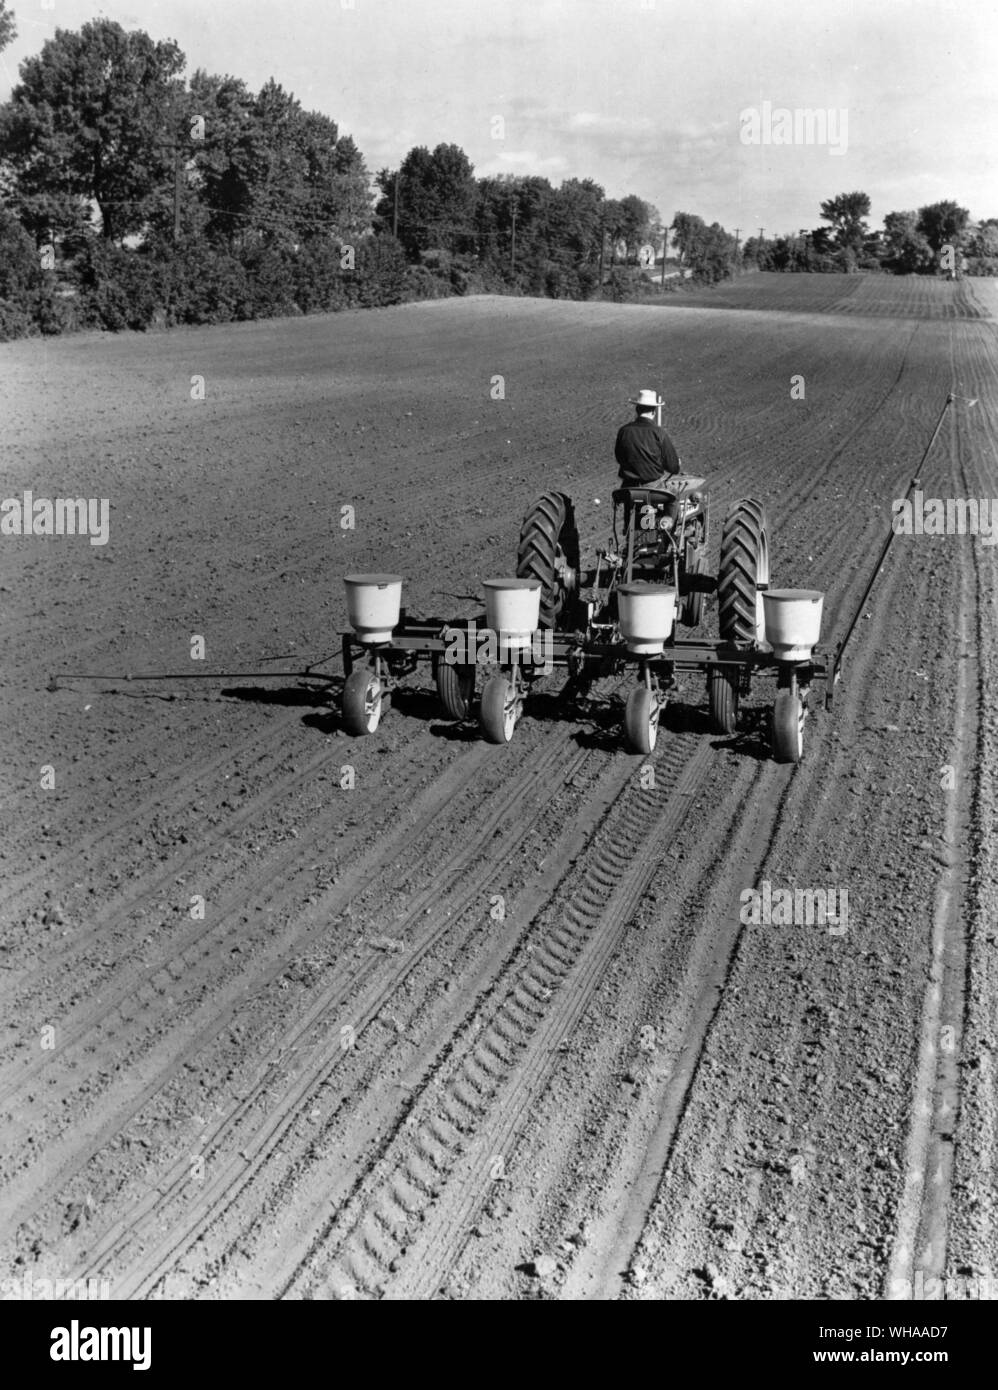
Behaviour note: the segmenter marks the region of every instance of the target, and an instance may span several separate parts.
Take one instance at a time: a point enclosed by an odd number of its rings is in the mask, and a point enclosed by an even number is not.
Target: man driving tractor
[[[655,421],[663,402],[654,390],[644,389],[628,401],[635,407],[635,418],[620,428],[616,437],[615,454],[622,485],[626,487],[663,487],[670,477],[680,472],[682,466],[677,450],[664,428]]]

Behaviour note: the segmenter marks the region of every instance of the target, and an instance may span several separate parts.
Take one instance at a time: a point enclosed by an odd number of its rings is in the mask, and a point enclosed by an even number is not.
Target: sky
[[[189,66],[240,77],[255,91],[270,77],[353,136],[371,172],[396,165],[413,145],[459,144],[480,175],[503,173],[594,178],[612,198],[634,193],[657,207],[667,223],[679,209],[748,235],[793,232],[820,224],[820,202],[838,193],[861,190],[871,196],[871,226],[887,214],[952,197],[977,219],[998,214],[998,0],[648,0],[124,0],[10,0],[19,36],[0,58],[0,100],[7,100],[23,58],[37,52],[57,28],[75,29],[101,15],[159,38],[176,39]],[[823,113],[808,144],[804,111]],[[777,143],[784,130],[779,111],[787,112],[789,141]]]

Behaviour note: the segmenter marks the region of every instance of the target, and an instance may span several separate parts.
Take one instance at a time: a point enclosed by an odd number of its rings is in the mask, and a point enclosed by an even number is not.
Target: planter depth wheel
[[[721,734],[734,734],[737,728],[739,697],[739,672],[737,667],[715,666],[709,668],[707,680],[710,718],[714,731]]]
[[[631,749],[637,753],[646,755],[652,753],[657,740],[660,707],[658,701],[654,699],[651,690],[643,684],[635,687],[628,698],[625,710],[624,723],[627,742]]]
[[[772,751],[776,761],[795,764],[800,761],[803,751],[803,729],[805,714],[804,704],[797,692],[789,689],[779,689],[777,693],[772,716]]]
[[[483,688],[480,707],[480,723],[487,741],[496,744],[509,744],[520,715],[522,699],[512,681],[502,674],[492,675]]]
[[[436,673],[436,686],[440,702],[446,715],[455,720],[464,720],[469,716],[474,697],[476,670],[474,666],[448,663],[441,659],[437,662]]]
[[[383,688],[379,677],[367,667],[359,667],[352,672],[345,682],[342,701],[343,720],[348,731],[358,736],[374,733],[381,721]]]

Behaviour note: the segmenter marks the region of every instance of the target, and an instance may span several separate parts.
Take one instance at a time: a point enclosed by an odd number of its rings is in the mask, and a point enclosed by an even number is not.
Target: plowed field
[[[979,403],[954,402],[921,475],[926,496],[989,499],[998,492],[998,293],[995,282],[768,275],[647,307],[478,299],[141,337],[97,335],[3,346],[3,496],[109,498],[109,543],[73,536],[0,536],[3,730],[0,1141],[0,1276],[108,1280],[119,1298],[875,1299],[914,1294],[945,1276],[948,1297],[998,1271],[996,1053],[998,873],[994,853],[998,749],[995,549],[977,535],[897,537],[855,634],[833,711],[815,710],[798,767],[773,763],[765,730],[773,683],[757,681],[734,737],[709,732],[702,679],[685,680],[649,760],[625,752],[619,727],[627,682],[604,680],[583,707],[563,700],[552,677],[503,749],[441,717],[427,671],[408,678],[374,737],[350,738],[338,720],[344,572],[397,570],[410,613],[450,616],[477,608],[481,579],[512,570],[521,514],[552,486],[573,496],[587,556],[607,538],[614,433],[637,386],[659,386],[684,465],[709,479],[714,560],[723,516],[739,496],[758,496],[769,510],[773,583],[825,590],[825,639],[843,633],[949,390]],[[848,892],[848,929],[743,923],[741,894],[761,884]],[[315,661],[326,678],[212,675],[302,669]],[[123,679],[152,671],[198,676],[171,684]]]

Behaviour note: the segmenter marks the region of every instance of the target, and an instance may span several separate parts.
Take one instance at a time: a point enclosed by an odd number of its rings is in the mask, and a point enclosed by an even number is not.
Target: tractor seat
[[[705,484],[705,478],[690,475],[677,474],[663,487],[653,488],[640,485],[630,486],[625,485],[613,492],[612,499],[615,504],[652,505],[666,505],[701,489]]]

